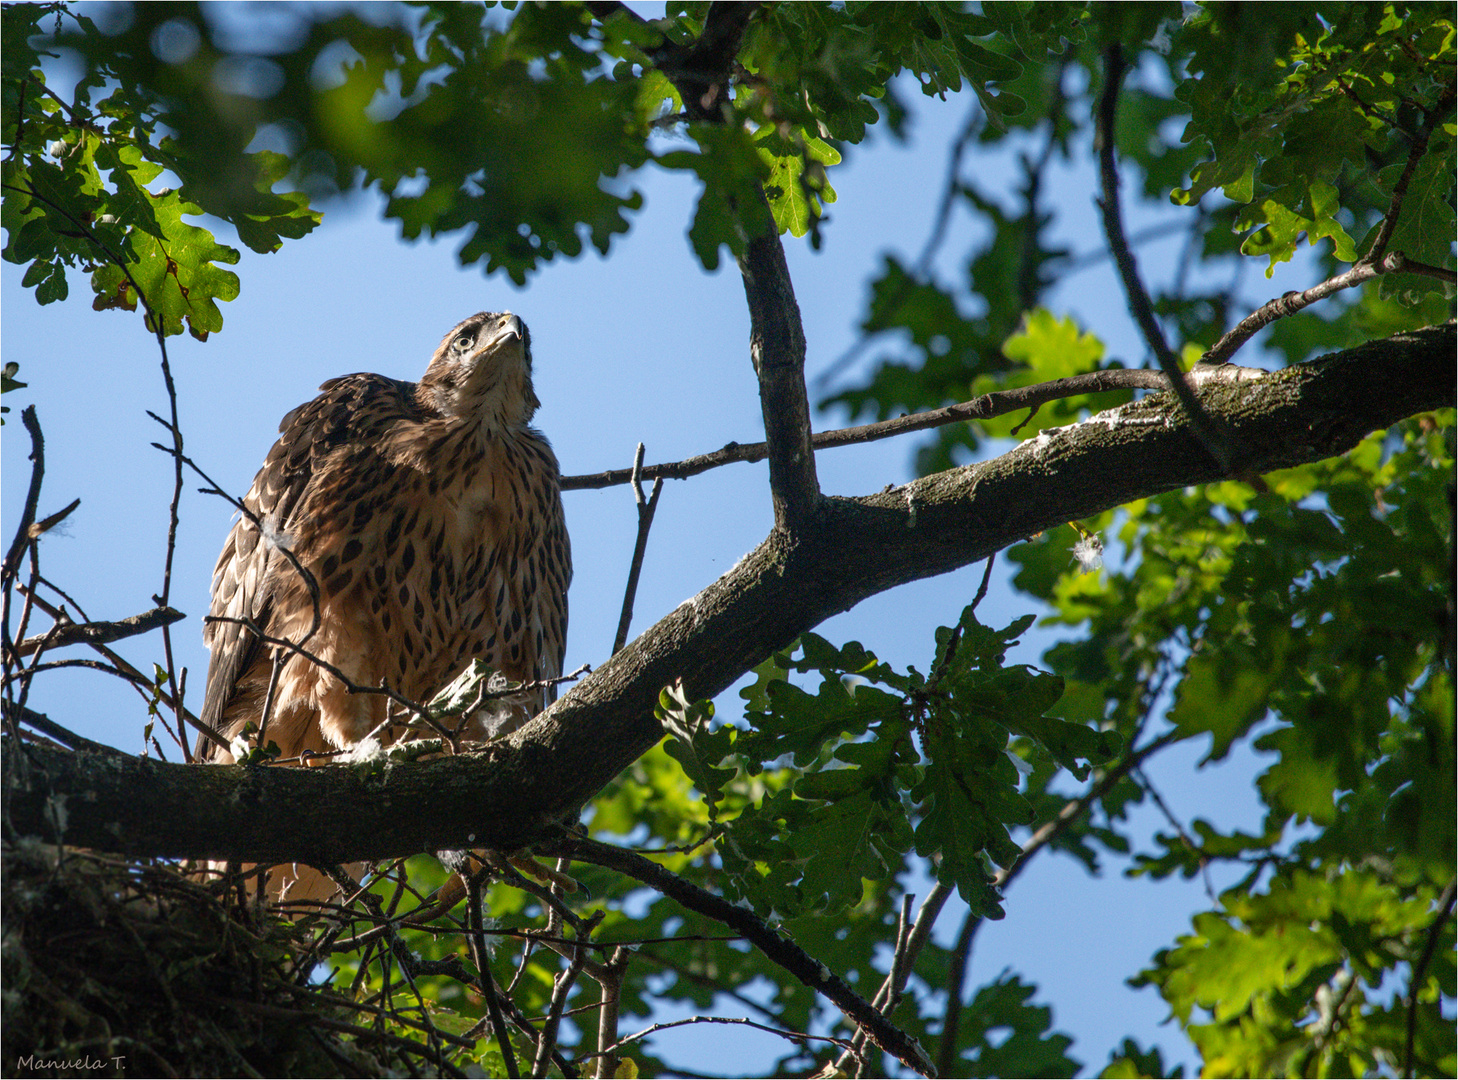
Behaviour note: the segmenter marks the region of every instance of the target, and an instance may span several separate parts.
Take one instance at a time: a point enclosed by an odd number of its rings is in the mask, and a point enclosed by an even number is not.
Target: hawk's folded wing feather
[[[343,451],[351,457],[372,453],[370,435],[377,435],[396,420],[417,418],[419,411],[413,400],[414,384],[362,372],[322,383],[320,396],[288,413],[280,423],[280,438],[274,444],[243,501],[248,513],[237,520],[225,542],[213,574],[210,617],[250,620],[266,634],[275,634],[275,601],[280,582],[299,574],[279,548],[287,548],[302,560],[323,523],[304,513],[314,501],[310,497],[330,470],[326,465]],[[227,739],[236,733],[225,728],[224,716],[252,668],[270,663],[258,637],[238,622],[208,622],[203,633],[211,655],[201,720]],[[217,749],[209,740],[199,739],[197,755],[204,760],[217,756]]]

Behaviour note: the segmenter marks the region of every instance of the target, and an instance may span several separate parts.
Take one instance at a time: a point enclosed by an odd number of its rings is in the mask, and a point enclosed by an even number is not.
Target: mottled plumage
[[[482,313],[465,320],[445,336],[418,385],[373,374],[353,374],[324,383],[319,397],[284,416],[276,442],[243,502],[264,528],[244,516],[231,529],[214,572],[211,615],[253,620],[267,635],[298,642],[359,685],[388,687],[423,704],[477,657],[516,681],[541,680],[561,674],[572,563],[559,492],[558,464],[546,439],[528,425],[539,403],[532,388],[530,340],[526,326],[512,314]],[[385,720],[386,699],[376,694],[348,694],[340,680],[297,654],[283,662],[266,737],[286,755],[351,746]],[[229,739],[261,718],[275,651],[238,623],[210,622],[203,633],[212,653],[201,719]],[[539,688],[475,721],[468,733],[477,737],[522,722],[556,696]],[[290,550],[319,584],[319,629],[305,642],[315,611],[306,582],[280,550]],[[229,756],[200,741],[202,759],[227,760]],[[399,727],[381,732],[383,742],[399,735]]]

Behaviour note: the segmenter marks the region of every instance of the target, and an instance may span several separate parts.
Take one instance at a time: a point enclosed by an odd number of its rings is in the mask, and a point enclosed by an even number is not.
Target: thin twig
[[[1139,276],[1136,260],[1124,233],[1120,203],[1118,174],[1115,159],[1115,122],[1119,92],[1126,69],[1121,45],[1115,41],[1105,49],[1105,82],[1098,107],[1096,140],[1099,150],[1102,197],[1100,204],[1105,234],[1123,283],[1129,307],[1159,365],[1189,419],[1194,433],[1223,469],[1230,469],[1232,452],[1228,435],[1200,404],[1167,342],[1155,316],[1149,295]]]
[[[270,677],[258,728],[255,744],[261,747],[267,746],[266,737],[276,700],[277,688],[285,662],[285,654],[275,648],[271,663]],[[366,738],[373,736],[380,728],[389,725],[390,719],[388,714],[385,719]]]
[[[889,973],[879,989],[874,1004],[879,1008],[881,1003],[904,991],[906,982],[918,956],[930,937],[932,929],[944,905],[953,892],[953,888],[938,881],[932,887],[919,909],[906,941],[904,949],[906,957],[899,978],[899,986],[895,971]],[[863,1047],[866,1035],[864,1029],[858,1029],[852,1041],[857,1048]],[[848,1058],[843,1055],[836,1065],[842,1069],[848,1063]],[[936,1075],[946,1075],[939,1071]]]
[[[302,646],[308,643],[321,626],[321,595],[317,581],[312,573],[306,568],[289,547],[274,541],[269,541],[272,548],[284,556],[302,579],[310,595],[312,606],[312,615],[310,627],[297,644]],[[209,485],[202,493],[215,495],[224,499],[252,524],[264,537],[268,536],[261,518],[242,501],[227,492],[192,460],[184,456],[179,460],[191,469]],[[154,442],[154,447],[166,453],[173,453],[170,449]],[[149,412],[153,419],[165,426],[165,421]]]
[[[29,664],[19,676],[20,692],[13,697],[13,704],[24,707],[35,676],[41,670],[58,665],[41,663],[41,658],[68,620],[58,617],[39,641]],[[31,607],[29,596],[33,593],[40,575],[38,545],[33,540],[29,545],[31,571],[27,599],[18,628],[21,632],[28,623]]]
[[[21,415],[23,425],[30,436],[32,449],[29,457],[32,462],[31,477],[20,520],[0,571],[8,584],[17,574],[26,545],[31,541],[30,528],[34,521],[44,473],[44,437],[41,431],[34,404],[23,408]]]
[[[468,913],[469,927],[472,932],[467,938],[479,976],[479,987],[485,998],[491,1023],[503,1060],[508,1078],[520,1077],[514,1050],[501,1013],[497,987],[490,968],[484,942],[484,924],[481,905],[481,888],[479,879],[473,875],[468,880],[469,894]]]
[[[87,644],[104,657],[147,699],[156,690],[153,680],[141,672],[119,655],[100,642],[88,640]],[[187,723],[216,745],[225,750],[229,749],[229,742],[185,708],[182,712]],[[28,594],[38,608],[54,618],[60,617],[62,610],[20,585],[21,592]],[[164,688],[159,699],[170,706],[174,702]],[[56,589],[53,584],[46,582],[48,588]]]
[[[1035,831],[1009,866],[998,870],[992,877],[993,885],[999,890],[1003,889],[1021,873],[1032,857],[1059,837],[1088,810],[1091,805],[1105,795],[1132,770],[1140,765],[1152,755],[1184,737],[1178,730],[1171,730],[1132,753],[1105,773],[1080,797],[1066,803],[1055,818]]]
[[[1186,848],[1197,855],[1202,878],[1207,896],[1213,905],[1217,902],[1216,892],[1209,871],[1209,859],[1190,835],[1141,768],[1137,766],[1130,771],[1140,782],[1170,826],[1174,829],[1179,840]]]
[[[119,755],[125,752],[104,744],[99,743],[74,733],[40,713],[25,707],[19,707],[16,718],[18,722],[66,745],[75,750],[80,750],[111,755]],[[8,715],[11,707],[7,701],[5,707]]]
[[[1401,252],[1392,252],[1375,262],[1360,261],[1350,268],[1304,291],[1290,291],[1268,302],[1242,320],[1222,337],[1201,357],[1200,364],[1225,364],[1256,332],[1279,319],[1288,317],[1305,308],[1340,291],[1358,286],[1382,274],[1407,267],[1407,261]]]
[[[146,320],[156,337],[161,357],[161,366],[170,407],[170,423],[157,419],[168,427],[173,439],[171,453],[175,456],[174,489],[169,508],[169,519],[162,591],[155,597],[158,607],[168,607],[183,482],[183,439],[178,418],[176,389],[167,352],[165,323],[123,259],[104,244],[86,222],[79,220],[64,207],[39,194],[29,184],[19,189],[64,217],[123,273],[146,312]],[[176,736],[188,761],[190,756],[186,736],[186,725],[171,641],[170,628],[164,623],[162,630],[167,676],[177,723]]]
[[[294,1009],[230,996],[226,999],[214,998],[209,1002],[235,1008],[262,1018],[293,1025],[298,1024],[318,1026],[352,1035],[362,1043],[383,1042],[433,1062],[436,1060],[431,1048],[419,1042],[384,1030],[364,1027],[335,1019],[313,1009]],[[448,1066],[448,1071],[455,1076],[465,1076],[460,1070]]]
[[[1435,954],[1442,930],[1453,911],[1455,900],[1455,879],[1450,879],[1437,903],[1438,912],[1429,928],[1423,953],[1410,972],[1407,1008],[1403,1076],[1410,1078],[1414,1076],[1414,1057],[1419,996],[1427,968]]]
[[[170,418],[169,428],[173,441],[174,473],[174,489],[170,503],[162,589],[155,599],[159,607],[168,607],[180,516],[180,503],[184,483],[183,464],[183,437],[179,420],[176,388],[167,352],[165,327],[139,289],[137,294],[151,315],[161,357],[161,369],[169,402]],[[164,622],[162,626],[163,651],[168,682],[173,697],[178,739],[186,760],[191,761],[191,752],[183,714],[183,702],[172,644],[170,626]]]
[[[35,543],[29,533],[34,520],[44,474],[44,439],[33,404],[22,409],[22,423],[30,437],[32,469],[28,490],[16,532],[0,568],[0,627],[0,669],[3,673],[3,690],[6,700],[11,706],[22,707],[28,692],[29,680],[23,680],[20,697],[16,698],[13,675],[18,659],[10,632],[12,595],[24,552]],[[23,638],[28,622],[31,593],[28,593],[15,633]],[[19,740],[20,734],[13,711],[7,710],[4,718],[13,736]]]
[[[1070,275],[1096,266],[1107,260],[1112,260],[1112,255],[1106,243],[1079,254],[1070,256],[1059,262],[1060,281],[1065,283]],[[1127,241],[1131,249],[1142,247],[1146,243],[1185,231],[1190,226],[1183,220],[1175,220],[1149,226],[1128,236]]]
[[[854,445],[969,420],[984,420],[1078,395],[1138,389],[1168,390],[1172,384],[1162,372],[1149,369],[1107,369],[1038,384],[992,392],[958,404],[879,422],[812,434],[811,441],[815,451]],[[641,479],[683,479],[735,462],[759,462],[767,455],[766,443],[730,443],[721,449],[675,462],[642,467]],[[1193,369],[1184,378],[1196,386],[1254,380],[1269,374],[1260,369],[1224,365]],[[597,489],[630,483],[634,474],[630,468],[561,478],[562,490]]]
[[[769,1022],[783,1023],[782,1019],[774,1009],[759,1003],[740,991],[723,986],[721,980],[667,958],[652,950],[639,949],[635,954],[638,959],[648,961],[674,973],[677,978],[711,989],[715,995],[721,995],[735,1001],[745,1008],[758,1012]],[[707,940],[713,941],[742,940],[739,936],[706,937],[701,935],[693,935],[681,938],[661,939],[660,943],[675,944],[680,941]]]
[[[657,1023],[620,1040],[605,1050],[583,1057],[600,1057],[604,1054],[613,1054],[629,1044],[661,1031],[692,1024],[716,1024],[748,1027],[773,1034],[785,1039],[802,1044],[811,1041],[826,1042],[845,1049],[847,1053],[856,1053],[848,1041],[838,1037],[815,1035],[776,1028],[744,1018],[695,1016],[672,1021]]]
[[[643,443],[639,441],[635,453],[631,482],[637,508],[638,522],[637,534],[619,622],[612,652],[617,653],[625,645],[632,617],[634,602],[646,549],[647,540],[663,485],[663,477],[655,478],[651,496],[645,499],[641,481],[641,474],[645,448]]]
[[[1407,190],[1420,160],[1426,153],[1432,132],[1454,105],[1456,83],[1450,82],[1431,111],[1427,113],[1424,123],[1413,138],[1404,168],[1394,186],[1391,202],[1364,261],[1375,262],[1382,258],[1395,232]]]

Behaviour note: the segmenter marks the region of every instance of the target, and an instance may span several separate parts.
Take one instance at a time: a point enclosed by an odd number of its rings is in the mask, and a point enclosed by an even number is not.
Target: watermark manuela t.
[[[126,1056],[95,1058],[89,1055],[80,1058],[64,1059],[30,1055],[19,1057],[16,1062],[17,1070],[68,1072],[88,1072],[103,1069],[112,1066],[121,1071]]]

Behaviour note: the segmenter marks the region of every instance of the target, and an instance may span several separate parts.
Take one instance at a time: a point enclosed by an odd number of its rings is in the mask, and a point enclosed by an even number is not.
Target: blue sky
[[[712,274],[701,271],[685,238],[698,184],[651,169],[637,178],[646,206],[609,254],[547,265],[523,289],[456,264],[453,241],[403,245],[371,195],[327,208],[321,230],[269,257],[242,251],[240,297],[224,307],[225,329],[204,344],[185,337],[168,341],[188,454],[230,491],[242,494],[275,437],[279,419],[328,378],[358,370],[416,379],[443,333],[473,311],[513,310],[532,327],[540,426],[553,442],[566,475],[627,466],[641,440],[652,463],[763,438],[742,286],[733,265]],[[41,571],[78,600],[93,619],[116,619],[147,610],[161,585],[172,462],[149,444],[164,434],[144,413],[167,408],[155,344],[136,315],[91,311],[88,281],[74,273],[69,301],[41,308],[20,284],[22,268],[0,266],[0,342],[29,388],[5,397],[12,410],[3,431],[3,509],[6,537],[19,511],[31,467],[18,407],[35,403],[47,440],[43,515],[80,496],[80,509],[41,545]],[[1011,967],[1033,983],[1092,1074],[1126,1034],[1164,1046],[1168,1059],[1194,1061],[1156,994],[1123,986],[1209,902],[1199,880],[1153,883],[1121,877],[1116,861],[1095,881],[1065,858],[1038,857],[1007,893],[1007,920],[982,927],[968,977],[972,989]],[[837,192],[821,253],[787,235],[785,244],[808,339],[811,378],[853,345],[869,282],[887,251],[913,262],[932,228],[950,146],[970,107],[966,98],[924,99],[912,84],[903,95],[916,106],[909,146],[876,134],[830,173]],[[665,486],[636,601],[635,635],[717,577],[763,538],[772,520],[764,464],[731,466]],[[564,496],[575,559],[566,668],[605,659],[615,631],[636,521],[630,491],[614,488]],[[935,626],[952,624],[977,590],[980,566],[880,595],[817,628],[834,642],[857,639],[893,665],[927,664]],[[189,704],[198,708],[207,662],[200,635],[213,564],[230,523],[230,508],[188,477],[171,601],[189,617],[173,629],[179,664],[189,668]],[[30,704],[81,734],[139,751],[146,710],[133,690],[102,673],[75,670],[49,673],[36,681]],[[1248,755],[1197,772],[1198,746],[1173,750],[1148,769],[1177,814],[1254,830],[1260,813],[1249,784],[1260,765]],[[1105,340],[1111,355],[1139,365],[1146,355],[1107,262],[1063,279],[1047,305]],[[819,454],[819,475],[826,493],[856,496],[909,479],[915,436]],[[1078,253],[1101,247],[1092,198],[1096,179],[1086,159],[1054,171],[1043,197],[1059,216],[1054,236]],[[973,149],[963,167],[1010,207],[1019,178],[1012,150]],[[1006,588],[1004,561],[980,618],[1002,626],[1033,607]],[[939,271],[956,282],[975,232],[960,218],[941,248]],[[746,1073],[784,1048],[776,1039],[735,1032],[731,1044]],[[1254,302],[1305,284],[1299,258],[1270,280],[1248,273]],[[688,1061],[707,1038],[701,1028],[663,1034],[654,1045],[672,1060]],[[1171,276],[1178,239],[1139,251],[1148,278]],[[156,636],[118,650],[146,671],[162,651]],[[1176,211],[1137,204],[1127,183],[1131,232]],[[1033,663],[1052,637],[1035,629],[1012,660]],[[950,939],[962,916],[950,903],[937,933]],[[1165,828],[1153,810],[1136,814],[1136,828]],[[731,691],[720,700],[721,715],[737,716],[739,699]],[[816,414],[816,429],[843,426],[844,416]],[[863,365],[893,350],[894,343],[865,352]]]

